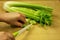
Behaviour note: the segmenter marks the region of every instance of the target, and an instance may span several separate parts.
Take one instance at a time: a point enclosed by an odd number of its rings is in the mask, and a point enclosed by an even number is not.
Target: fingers
[[[7,32],[0,32],[0,40],[15,40],[15,39],[11,33]]]
[[[18,21],[24,23],[26,23],[26,19],[25,15],[22,14],[21,13]]]
[[[10,33],[8,31],[7,33],[8,37],[12,40],[15,40],[14,36]]]
[[[14,12],[10,13],[8,15],[8,12],[5,16],[7,17],[4,17],[4,22],[9,23],[7,24],[15,25],[19,27],[23,25],[22,24],[26,23],[26,19],[25,15],[22,14],[17,12]]]
[[[22,27],[22,23],[18,22],[14,22],[13,25],[15,25],[19,27]]]

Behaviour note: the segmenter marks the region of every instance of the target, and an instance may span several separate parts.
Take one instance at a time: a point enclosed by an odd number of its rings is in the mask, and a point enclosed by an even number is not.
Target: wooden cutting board
[[[35,4],[33,3],[38,4],[51,7],[53,8],[53,22],[51,26],[48,26],[42,27],[38,25],[30,26],[33,27],[30,31],[26,31],[20,35],[16,37],[16,40],[60,40],[60,2],[58,1],[22,1],[24,2],[31,3]],[[4,2],[0,2],[0,11],[1,13],[5,13],[2,7]],[[13,28],[8,31],[11,32],[13,31],[10,30],[14,30],[13,33],[15,31],[20,29],[18,28]],[[0,24],[1,28],[3,25],[4,27],[9,26],[7,24],[3,23]]]

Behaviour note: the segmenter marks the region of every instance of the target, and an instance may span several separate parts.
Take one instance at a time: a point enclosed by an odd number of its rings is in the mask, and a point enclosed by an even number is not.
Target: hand
[[[7,32],[0,32],[0,40],[15,40],[12,34],[11,34]]]
[[[0,15],[0,18],[2,21],[12,25],[17,25],[15,26],[21,27],[25,22],[26,24],[26,19],[24,15],[19,13],[14,12],[16,13],[5,13]]]

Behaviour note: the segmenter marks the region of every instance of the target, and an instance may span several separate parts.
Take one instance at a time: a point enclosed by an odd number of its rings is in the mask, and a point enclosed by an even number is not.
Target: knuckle
[[[25,17],[24,13],[23,15],[22,13],[21,16]]]

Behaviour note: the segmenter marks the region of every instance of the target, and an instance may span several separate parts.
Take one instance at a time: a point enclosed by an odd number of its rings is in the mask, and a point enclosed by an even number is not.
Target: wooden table
[[[46,6],[52,7],[53,9],[53,22],[51,26],[42,27],[38,25],[31,26],[33,27],[30,31],[26,31],[19,36],[15,38],[17,39],[15,40],[60,40],[60,2],[58,1],[22,1],[24,2],[31,3],[35,4],[33,3],[40,4]],[[20,29],[21,28],[10,28],[10,26],[8,24],[4,23],[0,23],[0,27],[3,27],[4,27],[4,30],[8,30],[9,32],[13,32]],[[5,13],[5,12],[2,7],[4,2],[2,1],[0,1],[0,13]],[[12,30],[14,31],[11,31]],[[2,28],[2,29],[3,29],[3,28]]]

